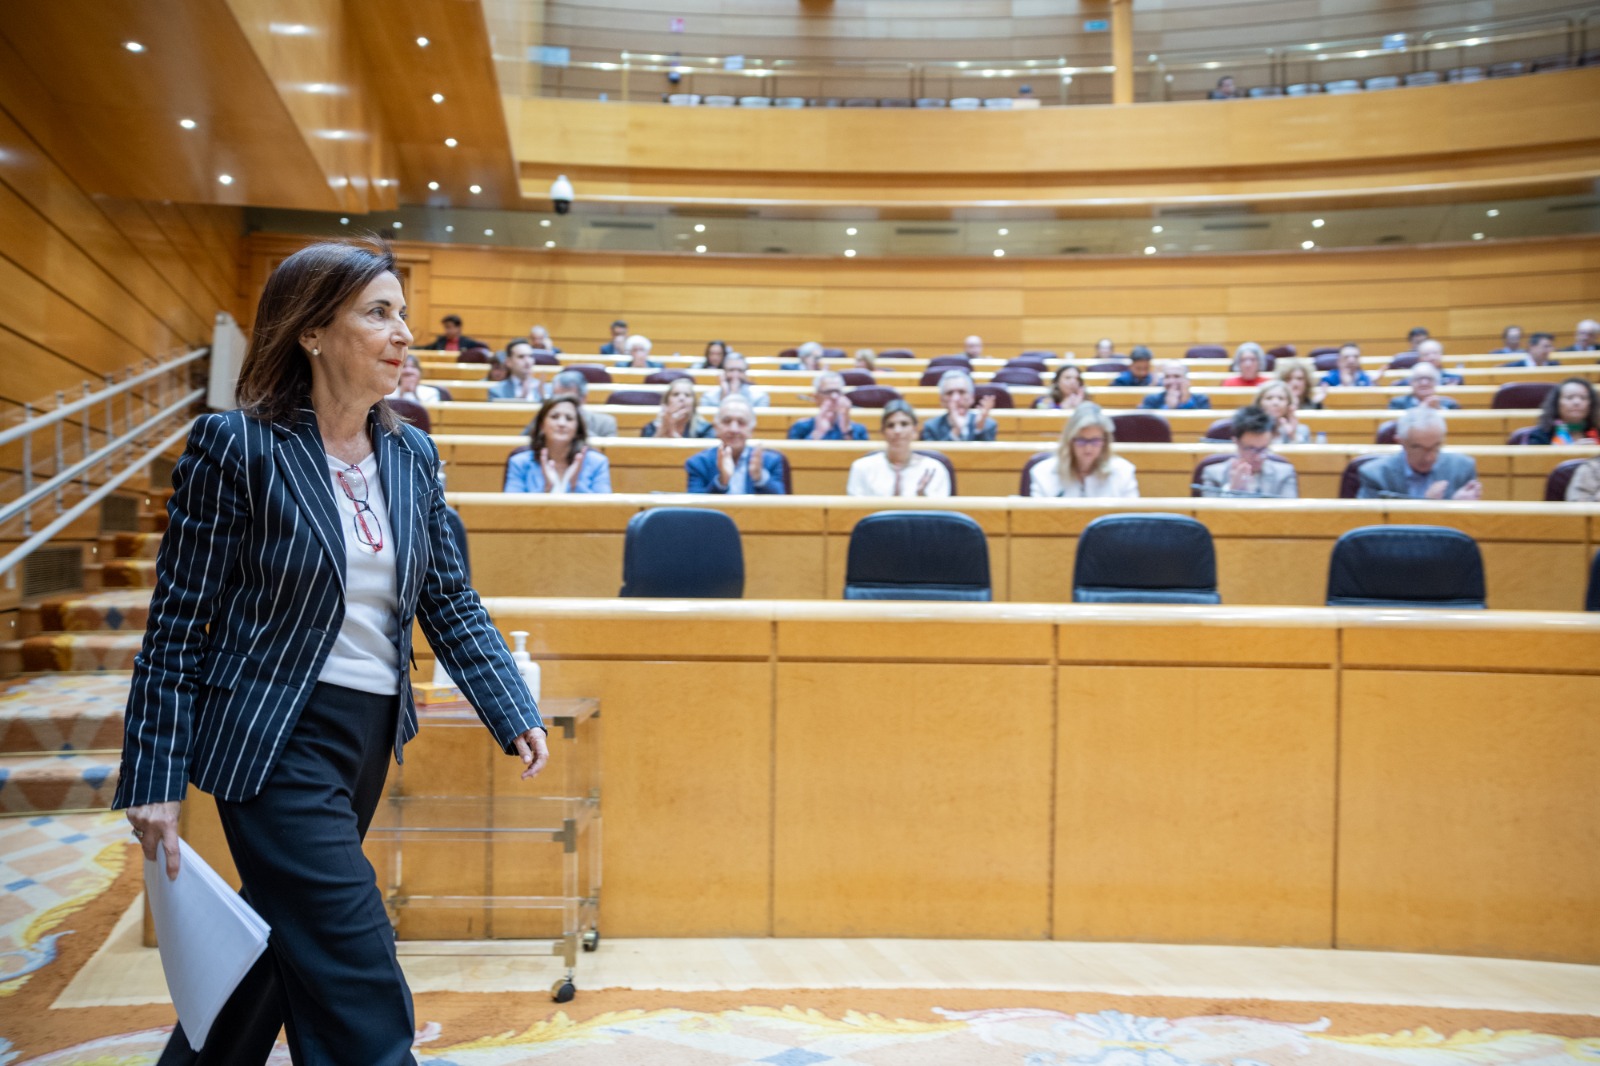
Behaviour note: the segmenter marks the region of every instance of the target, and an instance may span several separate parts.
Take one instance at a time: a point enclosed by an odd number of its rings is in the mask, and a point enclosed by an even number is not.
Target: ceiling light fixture
[[[447,225],[444,230],[448,233],[453,233],[454,229],[454,225]]]
[[[699,233],[703,233],[706,228],[704,224],[697,224],[693,227],[695,232]]]
[[[439,183],[436,181],[430,181],[428,184],[428,188],[432,191],[437,191],[439,188]]]
[[[431,100],[437,104],[442,104],[445,100],[444,95],[436,92],[432,94]]]
[[[1492,208],[1487,210],[1486,215],[1491,218],[1498,217],[1500,213],[1499,209],[1494,209]]]
[[[340,225],[349,225],[349,217],[340,217]]]
[[[1472,235],[1472,240],[1482,240],[1485,238],[1485,234],[1481,232],[1477,232]]]
[[[998,235],[1005,236],[1009,234],[1009,228],[999,228],[998,231]]]
[[[707,251],[707,246],[703,245],[697,245],[695,249],[697,253],[703,253]]]
[[[544,243],[546,248],[552,248],[556,247],[556,241],[552,240],[548,240]]]
[[[547,228],[551,226],[551,220],[546,218],[540,220],[540,226]]]
[[[455,138],[452,137],[446,138],[444,142],[447,147],[453,148],[457,146],[458,142]]]
[[[852,236],[857,235],[858,231],[856,227],[848,227],[845,232],[848,235]]]
[[[133,53],[141,53],[145,51],[145,47],[142,43],[135,41],[128,41],[124,43],[125,49]]]
[[[1309,250],[1315,247],[1315,242],[1311,240],[1305,240],[1300,243],[1303,250]]]
[[[469,187],[469,191],[473,194],[477,194],[481,193],[482,189],[480,185],[474,184]]]
[[[1154,234],[1159,234],[1163,232],[1164,227],[1160,225],[1153,225],[1151,231]]]
[[[179,126],[186,130],[192,130],[196,128],[197,124],[195,120],[188,118],[179,120]]]
[[[842,253],[846,257],[855,257],[856,253],[855,249],[847,249]]]
[[[1146,246],[1143,251],[1147,255],[1151,255],[1155,254],[1157,250],[1155,246]]]
[[[218,176],[218,181],[223,185],[231,185],[235,179],[230,175],[225,173]]]
[[[403,225],[401,221],[396,221],[391,224],[394,229],[401,229]]]
[[[993,256],[997,258],[1003,257],[1007,253],[1002,249],[994,249]]]
[[[1322,228],[1325,224],[1325,220],[1321,218],[1316,218],[1311,221],[1312,228]]]
[[[428,46],[430,42],[428,38],[424,36],[418,36],[416,40],[417,45],[424,48]]]
[[[484,236],[493,236],[495,231],[491,228],[484,229]]]

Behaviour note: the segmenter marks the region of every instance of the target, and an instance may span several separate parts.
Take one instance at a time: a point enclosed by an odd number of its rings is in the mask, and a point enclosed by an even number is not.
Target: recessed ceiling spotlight
[[[349,225],[349,217],[340,217],[340,225]]]
[[[424,36],[420,36],[416,38],[416,42],[419,47],[427,47],[430,43],[428,38]]]
[[[1155,246],[1146,246],[1143,251],[1147,255],[1151,255],[1155,254],[1157,250]]]
[[[495,231],[491,228],[484,229],[484,236],[493,236]]]
[[[1315,242],[1311,240],[1306,240],[1301,242],[1301,246],[1303,250],[1309,250],[1315,247]]]
[[[196,128],[197,124],[195,120],[188,118],[179,120],[179,126],[186,130],[192,130]]]
[[[455,138],[449,136],[444,142],[447,147],[453,148],[457,146],[458,142]]]
[[[473,194],[479,194],[482,190],[480,185],[474,184],[469,187],[469,191]]]
[[[445,101],[444,95],[440,93],[433,93],[431,98],[434,103],[441,104]]]
[[[218,176],[219,183],[225,185],[231,185],[235,179],[230,175],[225,173]]]
[[[145,47],[142,43],[135,41],[128,41],[124,43],[125,49],[133,53],[141,53],[145,51]]]
[[[1498,217],[1500,213],[1499,209],[1488,209],[1486,213],[1487,217]]]
[[[998,235],[1005,236],[1009,234],[1009,228],[999,228],[998,231]]]
[[[856,253],[855,249],[847,249],[842,253],[846,257],[855,257]]]
[[[703,253],[707,251],[707,246],[703,245],[697,245],[695,249],[697,253]]]
[[[540,226],[547,228],[551,226],[551,220],[547,219],[540,219]]]
[[[1325,220],[1321,218],[1316,218],[1311,221],[1312,228],[1322,228],[1325,224]]]
[[[430,181],[428,184],[428,188],[432,191],[437,191],[439,188],[439,183],[436,181]]]
[[[454,229],[454,225],[447,225],[444,230],[448,233],[453,233]]]
[[[1163,233],[1164,227],[1160,225],[1153,225],[1151,232],[1154,234],[1158,234]]]
[[[544,243],[546,248],[552,248],[556,247],[556,241],[552,240],[548,240]]]
[[[845,232],[848,235],[852,236],[857,235],[858,231],[857,227],[848,227]]]
[[[993,256],[997,258],[1004,257],[1005,253],[1004,249],[994,249]]]
[[[392,225],[394,229],[401,229],[403,225],[401,221],[395,221]]]
[[[1485,234],[1481,232],[1477,232],[1472,235],[1472,239],[1477,240],[1482,240],[1485,238]]]
[[[269,32],[277,35],[294,36],[307,36],[312,34],[312,28],[306,25],[295,23],[275,23],[269,23]]]
[[[695,232],[699,233],[703,233],[706,228],[704,224],[696,224],[693,228]]]

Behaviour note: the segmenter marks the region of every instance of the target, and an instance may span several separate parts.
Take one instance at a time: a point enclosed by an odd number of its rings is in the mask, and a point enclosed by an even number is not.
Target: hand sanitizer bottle
[[[526,641],[529,634],[525,631],[512,631],[510,635],[513,641],[512,657],[517,666],[518,672],[523,679],[536,703],[540,701],[541,695],[540,690],[541,678],[539,665],[533,661],[526,649]]]

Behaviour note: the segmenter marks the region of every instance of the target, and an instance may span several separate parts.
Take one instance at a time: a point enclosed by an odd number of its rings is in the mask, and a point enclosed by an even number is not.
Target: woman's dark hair
[[[586,447],[588,431],[578,399],[573,396],[562,396],[544,400],[532,424],[530,438],[531,449],[536,463],[540,454],[546,449],[545,421],[556,406],[566,404],[572,407],[576,420],[575,434],[568,455],[569,460],[580,449]]]
[[[702,367],[720,369],[723,361],[729,353],[729,348],[725,341],[719,340],[712,340],[706,344]],[[714,365],[711,360],[711,350],[713,346],[721,347],[721,355]]]
[[[1084,383],[1083,375],[1081,369],[1072,363],[1060,367],[1053,376],[1049,394],[1052,402],[1059,405],[1064,395],[1061,385],[1061,378],[1064,373],[1069,370],[1077,372],[1080,385]]]
[[[330,327],[339,311],[384,272],[400,277],[390,245],[378,236],[312,244],[287,257],[269,276],[257,307],[252,336],[236,388],[236,399],[245,414],[264,422],[279,421],[309,403],[312,382],[311,355],[299,342],[306,331]],[[399,434],[401,422],[382,399],[373,409],[384,431]]]
[[[903,414],[910,418],[914,427],[918,424],[919,420],[915,410],[909,402],[903,399],[894,399],[885,404],[881,417],[881,428],[886,429],[889,418],[894,414]]]
[[[1580,377],[1569,377],[1551,390],[1542,406],[1539,424],[1541,428],[1552,429],[1557,423],[1562,421],[1559,408],[1561,391],[1567,386],[1575,384],[1583,387],[1589,400],[1589,407],[1585,429],[1600,432],[1600,414],[1596,391],[1590,382]]]

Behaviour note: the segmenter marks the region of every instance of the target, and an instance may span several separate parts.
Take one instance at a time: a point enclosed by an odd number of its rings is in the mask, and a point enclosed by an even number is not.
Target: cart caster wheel
[[[575,984],[569,979],[563,978],[558,980],[552,985],[551,994],[553,1000],[558,1003],[567,1003],[575,998],[576,990]]]
[[[596,928],[584,932],[582,938],[582,947],[585,952],[593,952],[597,950],[601,939],[599,930]]]

